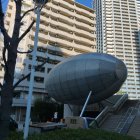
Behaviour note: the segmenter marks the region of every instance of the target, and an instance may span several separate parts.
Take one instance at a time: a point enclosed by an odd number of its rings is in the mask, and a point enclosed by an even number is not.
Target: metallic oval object
[[[124,63],[120,60],[108,54],[94,53],[88,53],[86,54],[82,54],[75,56],[72,57],[65,60],[54,67],[49,74],[46,83],[46,88],[48,92],[49,95],[58,101],[68,104],[77,104],[79,105],[84,103],[91,89],[93,93],[90,100],[90,103],[97,102],[98,102],[109,97],[118,91],[121,87],[127,76],[127,69]]]

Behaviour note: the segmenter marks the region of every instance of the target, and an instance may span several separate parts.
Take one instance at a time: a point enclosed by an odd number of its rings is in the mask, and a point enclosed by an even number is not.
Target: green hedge
[[[64,129],[60,130],[57,130],[53,131],[40,134],[36,134],[29,136],[29,139],[27,140],[137,140],[134,138],[129,136],[117,134],[117,133],[108,132],[100,130],[94,129],[85,130],[83,129]],[[19,133],[11,133],[8,139],[9,140],[22,140],[23,134]]]

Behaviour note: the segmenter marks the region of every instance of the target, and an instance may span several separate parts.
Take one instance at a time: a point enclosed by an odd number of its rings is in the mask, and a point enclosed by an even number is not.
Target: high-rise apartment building
[[[94,0],[94,6],[96,10],[96,14],[97,40],[97,51],[111,54],[119,58],[124,61],[127,66],[128,70],[128,77],[121,90],[123,92],[128,93],[130,98],[133,99],[140,98],[140,33],[140,9],[139,4],[140,6],[140,1],[136,0]]]
[[[35,72],[34,83],[34,94],[33,98],[35,99],[39,97],[43,98],[46,94],[45,82],[48,74],[51,69],[57,64],[67,58],[71,56],[83,53],[92,52],[96,52],[96,45],[95,22],[95,14],[94,10],[84,6],[72,0],[50,0],[42,10],[40,20],[39,39],[37,51],[37,58],[36,65],[42,64],[43,62],[47,60],[47,63],[39,70]],[[15,90],[20,93],[18,99],[14,99],[13,106],[17,106],[16,113],[16,117],[20,118],[20,120],[24,119],[26,113],[22,110],[25,110],[26,102],[27,97],[29,88],[29,78],[21,83]],[[17,58],[17,63],[15,73],[15,82],[21,77],[29,73],[31,68],[32,58],[32,54],[19,54]],[[5,24],[9,34],[12,34],[13,25],[15,10],[15,5],[13,0],[9,0],[8,8],[7,9],[6,20]],[[34,42],[34,35],[36,28],[35,24],[32,29],[28,34],[21,42],[18,49],[25,52],[33,48]],[[31,22],[31,18],[37,19],[35,13],[31,13],[26,16],[24,20],[24,24],[21,28],[20,34],[22,34],[27,28]],[[23,0],[22,13],[33,7],[33,2],[30,0]],[[24,106],[21,108],[18,106]]]
[[[139,31],[140,29],[140,0],[135,1],[137,2],[137,12],[138,20],[139,24],[138,22],[139,26]],[[140,35],[139,34],[139,36],[140,36]]]

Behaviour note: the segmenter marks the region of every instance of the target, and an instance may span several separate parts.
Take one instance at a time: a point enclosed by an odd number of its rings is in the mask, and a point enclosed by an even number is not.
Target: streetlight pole
[[[34,81],[35,69],[36,59],[36,55],[38,43],[38,35],[39,31],[40,17],[40,13],[43,5],[49,1],[46,0],[34,0],[35,4],[35,6],[37,6],[36,10],[35,8],[35,12],[37,15],[36,24],[36,28],[34,42],[34,48],[32,60],[31,74],[30,77],[29,89],[28,96],[27,104],[26,115],[25,123],[24,134],[24,140],[27,140],[29,131],[30,115],[31,108],[32,96]]]

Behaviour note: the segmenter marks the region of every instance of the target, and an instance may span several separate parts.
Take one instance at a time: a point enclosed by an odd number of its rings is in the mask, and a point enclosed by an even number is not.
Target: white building
[[[45,82],[48,74],[51,69],[58,63],[68,57],[82,53],[92,52],[96,52],[96,45],[95,22],[95,14],[94,10],[84,6],[71,0],[51,0],[42,10],[41,15],[39,35],[39,39],[37,53],[37,60],[36,65],[42,64],[43,62],[47,60],[47,62],[40,70],[35,72],[34,83],[34,90],[33,99],[39,98],[43,98],[46,94]],[[17,115],[15,116],[17,120],[24,120],[25,116],[25,111],[26,103],[29,87],[29,78],[21,83],[16,89],[16,92],[20,92],[18,97],[14,99],[13,105],[16,109],[12,113]],[[29,73],[30,71],[32,61],[32,54],[18,54],[15,75],[15,82],[21,77]],[[5,22],[9,35],[13,34],[12,33],[15,11],[15,4],[13,0],[9,0],[6,16],[6,22]],[[34,35],[36,26],[34,25],[32,29],[28,34],[21,42],[18,48],[21,51],[27,51],[33,48],[34,40]],[[26,16],[24,20],[24,24],[21,28],[20,35],[24,32],[31,22],[32,17],[36,19],[36,14],[32,13]],[[23,0],[22,13],[33,7],[32,0]]]
[[[119,58],[124,61],[127,66],[128,70],[128,76],[127,80],[123,86],[121,90],[123,92],[128,93],[130,98],[133,99],[140,98],[140,33],[140,5],[140,1],[132,0],[94,0],[94,5],[96,12],[97,42],[97,51],[111,54]]]

